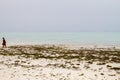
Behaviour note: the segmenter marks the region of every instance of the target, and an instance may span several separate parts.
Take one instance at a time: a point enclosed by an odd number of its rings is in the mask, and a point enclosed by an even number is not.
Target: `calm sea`
[[[2,37],[5,37],[8,44],[16,45],[23,44],[55,44],[53,43],[57,44],[55,43],[60,44],[91,44],[89,45],[93,44],[108,45],[120,45],[120,32],[41,32],[39,33],[2,33],[0,34],[1,40],[2,42]]]

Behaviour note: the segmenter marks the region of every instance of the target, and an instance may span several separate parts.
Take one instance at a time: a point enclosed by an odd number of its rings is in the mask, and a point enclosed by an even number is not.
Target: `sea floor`
[[[97,49],[90,49],[82,48],[77,50],[73,49],[68,49],[56,46],[11,46],[7,48],[0,48],[0,80],[120,80],[120,50],[118,49],[103,48]]]

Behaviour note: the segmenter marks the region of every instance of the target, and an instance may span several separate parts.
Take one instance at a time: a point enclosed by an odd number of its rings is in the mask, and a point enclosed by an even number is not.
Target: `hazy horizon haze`
[[[119,32],[120,30],[120,1],[118,0],[75,0],[58,0],[60,1],[54,0],[0,0],[0,32],[87,32],[88,31],[93,32],[91,31],[99,32],[103,31],[104,32],[117,32],[115,31]]]

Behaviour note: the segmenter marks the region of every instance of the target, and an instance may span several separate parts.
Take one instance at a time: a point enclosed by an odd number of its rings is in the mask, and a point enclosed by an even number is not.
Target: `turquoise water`
[[[94,44],[109,45],[119,45],[120,43],[120,36],[119,38],[120,32],[70,32],[72,33],[68,32],[69,33],[65,32],[60,33],[58,32],[42,32],[40,33],[1,33],[0,35],[2,39],[3,35],[6,39],[8,44],[51,44],[49,43],[55,44],[53,43],[62,44],[72,44],[70,43],[75,44]]]

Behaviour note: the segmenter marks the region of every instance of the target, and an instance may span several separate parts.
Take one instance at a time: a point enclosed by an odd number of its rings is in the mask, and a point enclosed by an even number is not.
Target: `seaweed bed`
[[[107,62],[105,63],[110,62],[120,63],[120,49],[113,49],[107,48],[109,49],[103,48],[98,49],[96,48],[97,49],[92,48],[94,49],[81,48],[77,50],[73,49],[69,49],[61,47],[56,46],[54,45],[50,46],[46,46],[42,45],[44,46],[40,45],[42,46],[11,46],[7,48],[0,48],[0,55],[7,55],[11,56],[18,55],[24,57],[29,58],[29,57],[37,59],[39,58],[52,59],[62,59],[60,58],[67,59],[76,59],[80,61],[89,61],[91,63],[94,61]]]
[[[0,65],[1,65],[0,69],[0,73],[4,75],[1,76],[0,74],[0,78],[6,79],[5,74],[10,76],[10,78],[8,77],[7,79],[11,80],[15,80],[19,78],[21,80],[22,78],[20,77],[25,77],[24,80],[120,80],[120,49],[114,48],[116,47],[110,48],[87,48],[81,47],[78,49],[71,49],[66,47],[53,45],[26,45],[24,46],[10,46],[6,48],[0,48]],[[12,72],[10,73],[8,75],[8,72]],[[21,71],[18,70],[21,69]],[[47,73],[46,71],[47,69]],[[26,71],[26,75],[25,73]],[[13,76],[14,74],[14,78]]]

